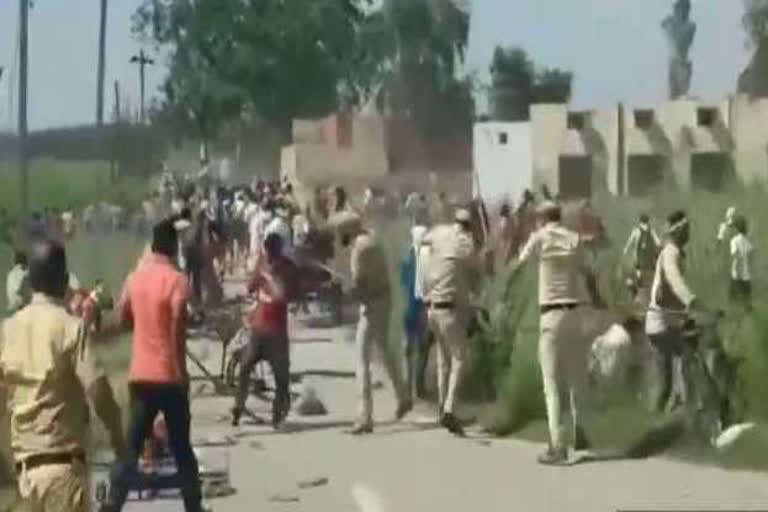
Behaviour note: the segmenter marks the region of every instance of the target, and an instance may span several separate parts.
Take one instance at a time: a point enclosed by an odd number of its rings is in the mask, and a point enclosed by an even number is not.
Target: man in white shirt
[[[685,277],[686,257],[685,248],[688,243],[690,234],[690,222],[684,211],[677,211],[669,216],[669,240],[664,246],[658,258],[651,291],[650,303],[646,316],[646,333],[654,350],[653,361],[657,375],[656,387],[651,392],[652,405],[656,411],[661,412],[665,409],[672,409],[688,399],[690,384],[690,374],[685,355],[686,346],[684,342],[682,330],[684,323],[696,301],[696,297],[687,284]]]
[[[28,266],[26,253],[20,250],[16,250],[14,254],[14,265],[8,274],[6,280],[7,313],[12,314],[24,307],[29,301],[31,297],[31,289],[28,282]]]
[[[275,209],[275,215],[266,227],[265,237],[272,233],[278,234],[281,238],[283,242],[283,253],[289,257],[293,257],[293,239],[291,225],[289,221],[289,213],[287,208],[283,205],[282,205]]]
[[[737,211],[735,207],[731,206],[726,210],[725,221],[721,223],[718,228],[717,239],[718,244],[722,245],[728,243],[735,234],[733,223],[734,220],[737,215]]]
[[[733,226],[736,232],[730,242],[731,268],[730,297],[732,303],[742,305],[748,308],[751,307],[752,280],[753,276],[752,273],[753,247],[747,236],[748,229],[745,217],[739,215],[733,219]]]
[[[623,251],[622,260],[625,262],[631,258],[631,263],[633,270],[629,280],[634,299],[640,304],[647,306],[649,299],[650,287],[654,274],[656,262],[662,245],[660,239],[651,226],[648,215],[641,214],[637,225],[632,231]]]
[[[273,216],[273,206],[269,200],[265,200],[256,213],[252,217],[249,223],[250,253],[250,265],[254,264],[261,250],[263,242],[266,237],[266,233],[267,227]]]

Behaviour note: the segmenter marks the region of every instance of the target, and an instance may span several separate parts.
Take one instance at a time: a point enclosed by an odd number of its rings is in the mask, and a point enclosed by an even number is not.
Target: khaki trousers
[[[590,306],[578,306],[571,309],[553,309],[541,314],[540,323],[539,358],[544,390],[550,438],[550,444],[553,449],[565,449],[575,441],[575,428],[585,421],[585,398],[588,381],[588,356],[592,342],[596,337],[607,329],[612,319],[604,312],[597,310]]]
[[[91,511],[87,470],[85,465],[79,462],[66,464],[42,465],[29,470],[23,469],[19,475],[18,482],[19,493],[24,503],[32,512],[86,512]]]
[[[463,316],[457,311],[453,309],[435,309],[431,308],[428,313],[428,324],[429,330],[434,336],[437,346],[438,386],[439,403],[443,413],[453,413],[456,400],[456,396],[463,374],[469,351],[466,323]]]
[[[356,368],[356,378],[359,395],[358,424],[369,425],[373,423],[373,408],[371,374],[371,365],[374,345],[378,348],[385,370],[391,382],[399,405],[405,398],[405,388],[402,375],[398,362],[400,358],[396,352],[389,347],[390,300],[386,299],[373,303],[360,305],[356,336],[357,363]]]

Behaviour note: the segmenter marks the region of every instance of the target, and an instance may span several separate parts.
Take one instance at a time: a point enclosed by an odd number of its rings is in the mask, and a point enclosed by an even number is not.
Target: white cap
[[[471,222],[471,214],[469,210],[465,208],[458,208],[455,213],[455,217],[454,217],[457,222]]]

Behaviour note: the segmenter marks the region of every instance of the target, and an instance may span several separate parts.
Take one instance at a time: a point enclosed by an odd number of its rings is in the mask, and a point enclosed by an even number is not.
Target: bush
[[[658,234],[663,235],[668,214],[677,209],[686,210],[691,220],[691,241],[687,250],[687,273],[689,284],[706,307],[726,310],[726,316],[721,324],[721,332],[729,355],[741,359],[735,399],[738,415],[751,420],[768,421],[768,405],[763,397],[768,385],[768,289],[760,278],[768,274],[768,227],[765,223],[765,191],[758,186],[749,189],[733,188],[718,194],[703,192],[681,193],[673,190],[661,192],[646,200],[634,200],[612,197],[599,197],[594,202],[594,208],[603,218],[611,245],[592,256],[592,266],[597,270],[600,291],[605,303],[614,308],[625,309],[631,302],[620,273],[623,245],[639,213],[648,213]],[[537,307],[528,307],[518,320],[518,314],[524,296],[535,301],[536,285],[530,276],[510,283],[506,277],[499,277],[488,284],[483,303],[493,310],[495,319],[474,340],[477,357],[470,380],[494,387],[495,404],[484,425],[493,432],[507,435],[544,415],[540,378],[536,353],[538,313]],[[754,313],[748,314],[728,306],[727,296],[730,268],[727,250],[716,245],[717,228],[729,206],[734,206],[751,221],[749,237],[755,248]],[[511,287],[508,294],[498,295],[502,283]]]

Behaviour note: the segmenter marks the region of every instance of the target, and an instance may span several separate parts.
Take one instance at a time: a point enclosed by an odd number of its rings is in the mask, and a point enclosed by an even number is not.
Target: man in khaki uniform
[[[352,279],[351,288],[348,293],[352,299],[360,302],[359,318],[356,332],[357,362],[356,376],[360,397],[358,417],[350,433],[355,435],[368,434],[373,431],[373,407],[371,383],[371,358],[374,345],[378,347],[386,370],[394,388],[398,403],[395,416],[398,420],[405,416],[413,407],[412,401],[407,394],[398,362],[400,358],[388,347],[391,304],[390,276],[385,252],[373,230],[363,228],[360,217],[351,212],[339,212],[331,218],[331,225],[335,226],[341,237],[342,246],[347,247],[351,246],[351,267]]]
[[[63,304],[68,278],[64,248],[57,242],[41,241],[34,246],[30,255],[29,279],[33,294],[31,302],[3,324],[0,360],[4,390],[7,394],[11,420],[11,446],[18,476],[18,488],[21,496],[35,511],[90,511],[90,499],[86,461],[86,437],[88,425],[88,398],[110,434],[112,445],[118,457],[125,456],[126,450],[119,410],[110,385],[93,352],[83,320],[68,314]]]
[[[463,428],[454,414],[456,397],[469,351],[468,329],[470,312],[469,297],[474,277],[478,268],[470,226],[471,216],[468,210],[461,209],[456,212],[455,223],[438,225],[427,234],[423,242],[429,248],[427,265],[423,272],[422,292],[428,313],[428,328],[435,338],[438,349],[438,384],[441,425],[455,435],[464,436]]]
[[[568,461],[568,444],[572,440],[575,449],[587,448],[587,443],[579,427],[583,396],[587,382],[588,356],[592,340],[609,325],[609,318],[601,318],[590,304],[582,244],[579,234],[562,226],[562,209],[553,202],[545,201],[539,208],[545,224],[532,234],[523,248],[516,263],[516,269],[533,256],[539,259],[539,302],[541,314],[540,321],[539,357],[544,389],[550,437],[550,449],[538,459],[541,464],[558,464]]]

